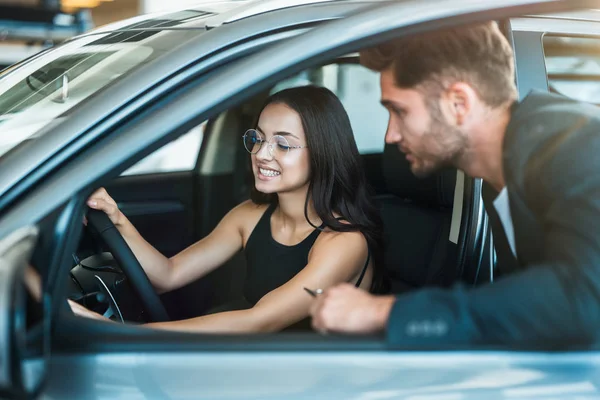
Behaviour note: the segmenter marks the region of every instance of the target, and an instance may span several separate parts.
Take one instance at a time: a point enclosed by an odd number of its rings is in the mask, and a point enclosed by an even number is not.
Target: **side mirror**
[[[49,351],[49,321],[47,317],[50,303],[43,294],[41,282],[37,273],[29,264],[38,234],[37,227],[24,227],[0,241],[0,398],[30,398],[38,392],[46,374]]]

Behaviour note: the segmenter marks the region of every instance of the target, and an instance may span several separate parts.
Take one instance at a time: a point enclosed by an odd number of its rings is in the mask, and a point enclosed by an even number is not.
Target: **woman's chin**
[[[270,182],[266,182],[258,180],[256,180],[255,185],[256,190],[264,194],[270,194],[277,193],[277,189],[275,185],[271,184]]]

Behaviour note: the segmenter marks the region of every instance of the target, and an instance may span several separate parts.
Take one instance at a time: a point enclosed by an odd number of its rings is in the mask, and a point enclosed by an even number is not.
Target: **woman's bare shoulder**
[[[320,234],[316,243],[323,243],[321,244],[336,242],[334,243],[345,244],[350,246],[366,244],[366,240],[365,237],[361,231],[351,231],[343,232],[335,231],[329,228],[325,228]]]
[[[257,204],[249,200],[247,200],[233,208],[229,213],[228,216],[234,219],[246,234],[252,231],[262,216],[269,206],[268,204]]]
[[[362,232],[358,230],[354,231],[347,231],[343,232],[337,231],[328,226],[325,226],[319,236],[315,244],[320,243],[329,243],[334,242],[339,243],[358,244],[364,240],[364,236]],[[335,212],[331,215],[338,222],[343,225],[350,225],[351,223],[341,215]]]

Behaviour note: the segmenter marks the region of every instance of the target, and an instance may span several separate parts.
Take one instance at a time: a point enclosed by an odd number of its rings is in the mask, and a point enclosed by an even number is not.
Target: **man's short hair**
[[[368,68],[379,72],[393,67],[396,85],[401,88],[410,88],[430,93],[433,88],[439,89],[455,82],[464,82],[470,84],[487,105],[494,108],[515,100],[517,96],[514,71],[514,56],[510,45],[495,22],[486,22],[396,39],[375,47],[360,51],[360,62]]]

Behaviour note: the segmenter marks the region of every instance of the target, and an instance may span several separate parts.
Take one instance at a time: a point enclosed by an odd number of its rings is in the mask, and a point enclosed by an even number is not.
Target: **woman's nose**
[[[261,146],[259,150],[256,154],[257,159],[262,160],[268,160],[272,159],[272,154],[271,147],[270,143],[265,141]]]

